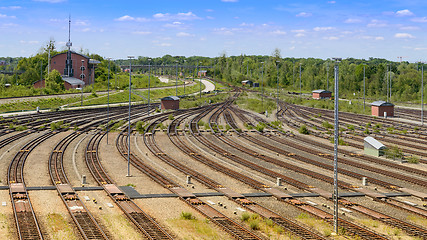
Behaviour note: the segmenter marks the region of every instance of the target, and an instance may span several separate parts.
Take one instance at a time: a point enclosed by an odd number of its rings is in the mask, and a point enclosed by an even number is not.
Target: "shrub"
[[[355,127],[353,125],[349,124],[347,126],[348,130],[354,131],[355,129]]]
[[[138,121],[136,125],[136,130],[140,133],[144,133],[145,129],[145,122],[141,121]]]
[[[169,114],[168,117],[169,120],[174,120],[175,119],[173,115],[174,114]]]
[[[257,221],[251,221],[249,225],[252,230],[259,230],[259,222]]]
[[[416,156],[411,156],[407,158],[408,163],[418,164],[419,162],[419,158]]]
[[[20,125],[18,126],[16,126],[15,129],[17,131],[22,131],[27,129],[29,127]]]
[[[402,150],[400,149],[396,146],[392,146],[391,148],[388,148],[384,151],[385,153],[386,158],[390,158],[395,160],[398,159],[403,159],[403,155],[404,157]]]
[[[261,123],[258,123],[256,127],[256,130],[260,132],[264,132],[263,131],[265,127],[265,124]]]
[[[303,134],[308,135],[309,134],[309,130],[307,129],[306,125],[302,125],[299,130],[300,133]]]
[[[241,216],[241,220],[244,221],[248,221],[250,218],[250,214],[246,212],[244,212]]]
[[[182,220],[183,219],[186,220],[190,220],[194,219],[194,216],[193,218],[192,213],[188,212],[181,212],[180,216]]]
[[[323,127],[327,129],[331,129],[335,126],[326,121],[325,120],[322,124]]]

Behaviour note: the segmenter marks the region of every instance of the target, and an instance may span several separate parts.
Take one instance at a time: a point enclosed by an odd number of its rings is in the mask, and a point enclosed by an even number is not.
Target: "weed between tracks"
[[[213,240],[220,239],[224,239],[224,237],[219,234],[218,230],[213,227],[215,225],[209,223],[208,219],[202,220],[197,219],[190,213],[186,213],[182,212],[179,219],[175,219],[167,220],[172,226],[174,228],[178,230],[183,239],[209,239]],[[184,213],[185,217],[183,215]]]
[[[271,239],[299,239],[299,238],[285,231],[280,227],[275,224],[272,220],[268,219],[264,219],[257,214],[252,214],[245,212],[241,215],[241,220],[251,229],[253,230],[260,231]]]
[[[427,226],[427,219],[421,217],[416,215],[409,215],[407,216],[407,220],[409,220],[409,221],[414,223],[420,226]]]
[[[11,234],[12,232],[8,223],[12,221],[9,219],[8,218],[6,214],[1,214],[0,212],[0,239],[12,239],[12,236],[14,235]],[[13,216],[12,219],[13,221]]]
[[[127,239],[125,240],[132,239],[141,239],[141,235],[140,234],[126,217],[122,215],[103,214],[102,217],[103,223],[110,232],[114,235],[114,239]]]
[[[297,221],[301,222],[308,226],[308,227],[316,230],[320,233],[324,235],[326,237],[331,237],[331,233],[333,232],[333,227],[327,223],[322,220],[316,218],[311,216],[306,213],[302,213],[296,217]]]
[[[355,220],[362,224],[375,231],[376,232],[386,235],[391,238],[394,239],[415,239],[412,237],[410,237],[404,232],[401,229],[392,227],[381,222],[377,220],[369,219],[358,219],[360,220]]]
[[[50,230],[50,236],[54,239],[78,239],[70,225],[66,219],[60,214],[55,213],[51,213],[47,215],[48,228],[49,226]]]

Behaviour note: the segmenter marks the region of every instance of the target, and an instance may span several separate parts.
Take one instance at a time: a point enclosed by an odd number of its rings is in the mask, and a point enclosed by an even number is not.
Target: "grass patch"
[[[307,125],[302,125],[299,130],[300,133],[303,134],[307,135],[311,133],[309,131],[306,126]]]
[[[70,224],[66,221],[62,215],[55,213],[49,213],[47,216],[48,227],[51,229],[51,235],[52,239],[80,239],[76,236],[75,236]]]
[[[218,230],[214,224],[210,224],[208,220],[204,220],[194,219],[189,220],[178,218],[180,219],[173,219],[167,221],[177,230],[175,232],[183,234],[180,237],[183,239],[209,239],[216,240],[225,239],[229,238],[229,235]]]

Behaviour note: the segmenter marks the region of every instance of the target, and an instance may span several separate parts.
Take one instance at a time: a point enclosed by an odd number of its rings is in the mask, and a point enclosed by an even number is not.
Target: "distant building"
[[[368,155],[376,156],[377,157],[382,156],[384,155],[384,151],[386,148],[387,147],[372,137],[369,136],[364,138],[364,153]]]
[[[8,65],[7,64],[5,60],[0,60],[0,66]]]
[[[253,83],[251,80],[245,80],[241,82],[243,86],[247,86],[251,87]]]
[[[207,71],[205,70],[200,70],[202,71],[198,71],[198,77],[206,77]]]
[[[175,110],[179,109],[179,104],[180,98],[175,96],[169,96],[161,99],[161,109],[165,110],[168,109]]]
[[[385,117],[393,117],[394,115],[394,104],[388,102],[382,101],[376,101],[371,104],[371,110],[372,116],[376,116],[380,117],[384,116]]]
[[[95,76],[94,71],[95,67],[101,62],[91,59],[87,56],[77,53],[73,51],[70,51],[70,57],[69,66],[67,69],[67,62],[68,52],[62,53],[55,55],[51,58],[51,70],[56,69],[62,76],[66,76],[79,79],[83,81],[85,85],[89,85],[94,83]]]
[[[315,99],[330,99],[332,96],[332,92],[327,90],[319,89],[320,90],[316,90],[312,91],[312,98]]]

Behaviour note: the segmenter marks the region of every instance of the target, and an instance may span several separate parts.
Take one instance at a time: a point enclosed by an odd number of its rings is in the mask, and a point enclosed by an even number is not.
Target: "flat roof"
[[[312,93],[331,93],[333,92],[326,90],[321,89],[317,90],[313,90]]]
[[[179,100],[180,98],[176,96],[168,96],[161,99],[162,100]]]
[[[73,77],[62,77],[63,80],[68,83],[72,85],[85,85],[84,81],[81,80]]]
[[[394,104],[384,101],[375,101],[370,104],[373,106],[394,106]]]

